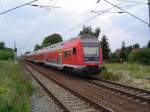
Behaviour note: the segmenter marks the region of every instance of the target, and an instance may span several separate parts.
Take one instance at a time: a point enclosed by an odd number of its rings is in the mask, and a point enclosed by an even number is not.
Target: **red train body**
[[[55,67],[59,69],[68,70],[74,71],[78,73],[87,73],[84,75],[90,75],[97,74],[100,70],[101,72],[102,64],[102,49],[100,43],[97,38],[90,35],[81,35],[80,37],[74,38],[67,41],[61,42],[47,47],[36,51],[26,55],[25,58],[26,60],[35,62],[42,63]]]

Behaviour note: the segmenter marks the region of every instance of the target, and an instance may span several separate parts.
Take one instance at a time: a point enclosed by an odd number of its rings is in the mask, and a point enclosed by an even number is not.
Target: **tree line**
[[[126,46],[125,42],[123,40],[122,44],[121,49],[118,50],[118,55],[115,51],[110,57],[110,58],[112,62],[116,61],[127,62],[139,62],[145,64],[150,64],[150,40],[146,43],[148,44],[143,47],[139,47],[141,46],[137,43],[129,46]]]
[[[14,53],[13,49],[6,47],[4,42],[0,42],[0,60],[4,60],[13,59],[13,51]]]

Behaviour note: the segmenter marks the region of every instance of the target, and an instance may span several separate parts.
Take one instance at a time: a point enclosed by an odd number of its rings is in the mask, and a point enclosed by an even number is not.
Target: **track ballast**
[[[112,111],[102,106],[98,105],[97,105],[91,101],[87,99],[83,96],[76,92],[71,89],[65,87],[65,86],[58,83],[52,79],[46,77],[41,73],[33,68],[34,67],[28,66],[25,67],[28,69],[28,70],[40,85],[46,90],[48,94],[51,94],[49,95],[55,98],[55,99],[61,106],[65,112],[80,112],[78,111],[83,112],[112,112]]]
[[[97,108],[99,106],[100,106],[102,111],[106,111],[122,112],[120,111],[127,112],[148,112],[150,111],[150,107],[149,100],[143,100],[143,96],[145,98],[149,98],[149,91],[138,89],[137,88],[133,89],[132,88],[134,87],[129,87],[127,90],[127,87],[129,86],[120,86],[113,82],[112,82],[108,83],[107,81],[103,80],[95,80],[84,79],[80,77],[72,76],[74,75],[69,75],[63,72],[51,69],[49,67],[45,67],[43,66],[30,63],[27,63],[33,68],[37,71],[56,82],[60,84],[58,85],[65,86],[63,87],[69,89],[73,92],[76,92],[76,95],[82,95],[82,99],[93,102],[90,104],[95,104]],[[100,86],[100,84],[96,84],[96,83],[100,83],[104,86]],[[128,94],[127,92],[128,92],[133,95],[132,96]],[[116,90],[117,88],[118,86],[118,90]],[[120,92],[120,90],[122,91],[124,92]],[[142,95],[142,98],[138,98],[141,97]],[[134,97],[137,96],[138,96],[138,97]],[[114,89],[115,87],[115,91]],[[131,92],[132,90],[132,94]]]

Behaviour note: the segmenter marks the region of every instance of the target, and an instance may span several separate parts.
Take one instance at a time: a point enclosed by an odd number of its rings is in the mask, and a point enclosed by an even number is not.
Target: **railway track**
[[[124,95],[130,99],[132,99],[137,102],[142,102],[140,103],[145,104],[149,103],[150,105],[150,91],[145,90],[129,86],[123,84],[115,83],[115,82],[102,79],[98,79],[94,80],[86,80],[87,82],[96,86],[101,87],[108,90],[115,92],[119,94]]]
[[[101,107],[101,110],[105,112],[105,111],[124,112],[150,112],[149,95],[149,91],[139,89],[131,87],[127,88],[129,86],[123,85],[121,86],[116,83],[103,80],[99,79],[94,80],[96,79],[91,80],[82,78],[81,77],[77,77],[73,75],[67,75],[66,73],[55,70],[50,69],[46,67],[41,66],[34,64],[30,63],[28,64],[37,71],[49,78],[53,80],[55,83],[55,81],[60,84],[59,85],[74,93],[78,96],[82,96],[82,99],[84,99],[84,101],[92,101],[91,105],[92,104],[97,105],[94,107]],[[122,91],[124,92],[119,92]],[[144,101],[143,99],[144,97]]]
[[[91,101],[87,99],[83,96],[69,88],[63,87],[65,86],[58,83],[52,79],[51,80],[43,75],[43,74],[39,72],[30,66],[26,66],[27,69],[30,73],[35,79],[46,91],[50,96],[54,97],[58,104],[60,104],[64,111],[67,112],[113,112],[107,108],[104,107],[94,103]]]

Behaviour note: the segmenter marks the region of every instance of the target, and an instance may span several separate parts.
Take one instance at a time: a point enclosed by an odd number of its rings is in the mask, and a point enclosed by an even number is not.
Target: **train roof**
[[[74,47],[81,41],[90,42],[88,41],[92,42],[92,41],[97,43],[98,41],[97,42],[97,37],[94,36],[89,34],[83,34],[77,37],[73,38],[72,38],[69,40],[64,41],[59,43],[54,44],[49,46],[35,51],[27,55],[37,54],[45,52],[50,51],[56,50],[69,48]]]
[[[81,39],[96,39],[98,38],[90,34],[83,34],[79,36]]]
[[[50,46],[46,47],[48,51],[50,51],[62,49],[73,47],[74,47],[78,44],[76,43],[79,43],[80,39],[78,38],[73,38],[69,40],[68,40],[58,43],[54,44]]]

